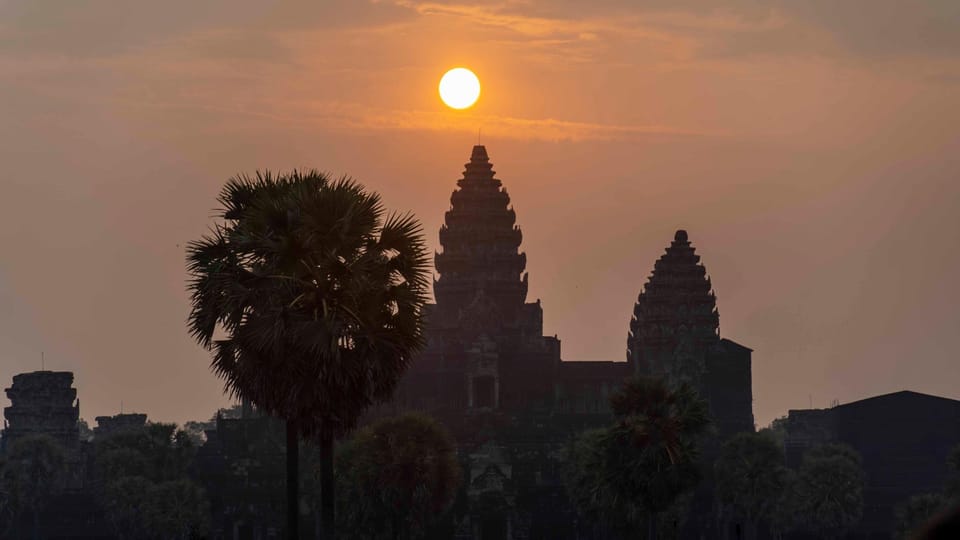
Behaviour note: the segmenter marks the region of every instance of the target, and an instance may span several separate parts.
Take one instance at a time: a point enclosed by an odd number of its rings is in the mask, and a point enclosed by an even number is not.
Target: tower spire
[[[704,368],[705,353],[719,341],[719,316],[716,306],[716,298],[705,269],[690,242],[686,230],[680,229],[675,232],[674,239],[654,265],[654,270],[637,299],[628,337],[628,357],[638,371],[654,374],[663,374],[675,379],[698,380]]]
[[[435,281],[434,292],[439,310],[448,310],[449,317],[456,318],[461,310],[472,302],[482,290],[486,298],[495,305],[506,318],[512,316],[525,302],[527,290],[525,270],[526,256],[518,251],[523,235],[515,225],[516,217],[507,192],[496,177],[485,146],[478,144],[472,147],[470,159],[457,183],[458,187],[451,196],[451,209],[445,214],[445,223],[440,230],[440,242],[443,250],[434,257],[439,278]]]

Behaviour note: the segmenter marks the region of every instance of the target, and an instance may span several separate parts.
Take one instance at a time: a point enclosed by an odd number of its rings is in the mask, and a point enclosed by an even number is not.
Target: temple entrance
[[[490,376],[482,376],[473,379],[473,386],[474,406],[480,408],[494,408],[496,404],[495,395],[495,384],[494,377]]]

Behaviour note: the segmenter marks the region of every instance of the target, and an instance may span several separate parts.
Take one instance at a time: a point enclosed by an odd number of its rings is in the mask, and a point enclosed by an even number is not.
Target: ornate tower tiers
[[[523,238],[520,229],[515,225],[516,217],[507,192],[496,177],[484,146],[473,146],[470,162],[466,164],[462,179],[457,182],[459,188],[451,195],[451,209],[445,213],[445,224],[440,228],[439,239],[444,251],[435,255],[435,266],[441,277],[433,284],[438,309],[444,318],[455,319],[482,294],[491,302],[504,322],[514,322],[525,301],[527,292],[526,255],[517,251]]]
[[[719,344],[719,316],[716,306],[716,299],[706,270],[688,239],[686,231],[678,230],[671,244],[655,264],[653,272],[637,300],[628,338],[628,359],[639,373],[663,375],[674,381],[686,380],[699,386],[705,370],[705,355]]]

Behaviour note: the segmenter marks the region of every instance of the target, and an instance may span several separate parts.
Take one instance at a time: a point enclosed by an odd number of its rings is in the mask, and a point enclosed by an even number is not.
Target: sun
[[[442,100],[447,106],[456,109],[465,109],[473,105],[479,97],[480,93],[480,83],[478,78],[473,72],[465,68],[460,67],[449,70],[445,73],[441,79],[439,85],[439,93]]]

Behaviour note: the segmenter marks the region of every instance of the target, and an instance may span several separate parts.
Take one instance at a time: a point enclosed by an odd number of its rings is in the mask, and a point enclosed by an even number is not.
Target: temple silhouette
[[[470,519],[464,522],[457,538],[563,538],[578,521],[575,510],[566,502],[559,458],[572,436],[584,429],[604,426],[611,421],[608,398],[632,374],[656,375],[693,384],[708,401],[719,441],[739,431],[752,431],[751,349],[719,336],[719,316],[712,284],[685,231],[678,230],[640,293],[629,326],[626,361],[563,361],[559,338],[543,335],[543,309],[540,301],[527,302],[526,255],[520,251],[522,237],[509,196],[494,171],[485,147],[477,144],[472,151],[439,232],[441,251],[436,254],[435,304],[426,306],[428,346],[416,359],[400,384],[395,401],[378,414],[421,411],[441,419],[456,437],[463,454],[469,456]],[[582,525],[581,537],[591,537],[590,526]],[[709,506],[709,492],[699,497]]]

